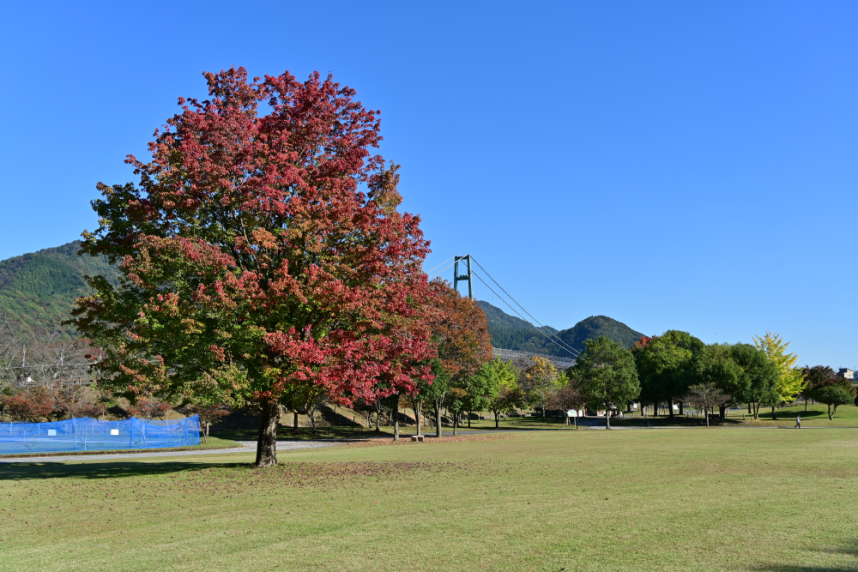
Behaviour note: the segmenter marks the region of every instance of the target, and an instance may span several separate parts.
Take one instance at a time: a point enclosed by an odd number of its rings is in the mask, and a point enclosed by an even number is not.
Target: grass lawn
[[[344,570],[390,571],[413,570],[740,570],[800,572],[858,569],[858,429],[800,430],[710,429],[669,431],[577,431],[497,434],[415,444],[353,446],[280,453],[280,467],[263,470],[249,468],[250,453],[117,462],[30,463],[0,466],[0,570]]]

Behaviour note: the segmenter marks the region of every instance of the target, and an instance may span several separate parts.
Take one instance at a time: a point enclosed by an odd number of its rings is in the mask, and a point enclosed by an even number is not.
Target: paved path
[[[171,457],[242,453],[255,453],[256,441],[237,441],[243,446],[238,448],[204,449],[200,450],[184,451],[159,452],[155,450],[136,453],[128,453],[85,455],[75,455],[5,458],[0,458],[0,463],[55,462],[86,461]],[[345,443],[340,441],[284,441],[278,440],[277,447],[279,451],[295,449],[305,449],[337,446]]]

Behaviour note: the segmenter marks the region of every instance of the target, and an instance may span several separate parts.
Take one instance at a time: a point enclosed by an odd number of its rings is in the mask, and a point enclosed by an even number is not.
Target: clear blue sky
[[[434,248],[427,269],[455,254],[471,253],[542,322],[563,329],[590,315],[606,314],[650,335],[681,328],[708,342],[747,342],[768,329],[783,334],[804,365],[858,366],[856,227],[858,200],[857,2],[301,2],[212,2],[198,3],[8,3],[0,16],[0,51],[6,75],[0,95],[4,117],[1,157],[0,259],[65,243],[96,224],[88,203],[97,196],[96,182],[119,183],[134,179],[122,160],[128,152],[144,156],[153,130],[175,112],[177,96],[204,96],[203,72],[244,65],[252,76],[290,71],[302,78],[317,69],[356,89],[367,107],[382,109],[383,155],[403,165],[401,187],[407,210],[419,213]]]

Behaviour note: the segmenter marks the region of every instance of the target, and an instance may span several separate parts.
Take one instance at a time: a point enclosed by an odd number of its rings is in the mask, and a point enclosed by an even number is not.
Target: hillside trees
[[[99,364],[103,384],[130,397],[150,388],[158,396],[214,391],[226,393],[230,407],[254,402],[262,411],[256,466],[276,465],[276,429],[281,410],[292,388],[323,387],[334,401],[345,404],[415,390],[415,380],[430,377],[426,361],[435,355],[423,314],[431,293],[420,266],[428,250],[416,216],[399,212],[398,167],[369,152],[381,142],[379,117],[355,100],[355,92],[315,73],[302,83],[288,73],[249,80],[244,68],[206,74],[209,100],[179,99],[180,110],[150,144],[151,162],[128,156],[140,183],[99,187],[103,197],[92,204],[101,222],[96,232],[85,232],[82,252],[120,264],[118,286],[98,277],[88,280],[96,294],[77,300],[71,323],[105,349]]]
[[[595,409],[605,408],[607,428],[610,428],[610,408],[624,406],[638,398],[640,391],[640,386],[633,356],[630,352],[606,337],[601,337],[585,342],[585,348],[570,371],[570,377],[578,384],[586,402]]]

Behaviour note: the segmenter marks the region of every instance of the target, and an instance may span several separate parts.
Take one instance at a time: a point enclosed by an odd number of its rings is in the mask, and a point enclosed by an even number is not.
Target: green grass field
[[[714,428],[649,431],[569,431],[496,434],[450,440],[281,452],[279,468],[260,470],[247,466],[252,454],[218,455],[118,462],[25,463],[0,467],[0,570],[365,570],[374,572],[412,570],[736,570],[801,572],[858,569],[858,429],[776,430]]]

